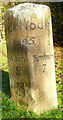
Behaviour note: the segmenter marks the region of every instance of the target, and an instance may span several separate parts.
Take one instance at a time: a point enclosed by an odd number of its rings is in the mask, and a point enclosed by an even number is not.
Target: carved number
[[[27,40],[26,38],[21,41],[21,45],[33,45],[34,43],[34,41],[35,37],[31,37],[33,38],[30,38],[30,40]]]
[[[16,66],[16,75],[21,75],[20,71],[20,67],[18,66]]]
[[[43,64],[43,72],[45,72],[46,64]]]

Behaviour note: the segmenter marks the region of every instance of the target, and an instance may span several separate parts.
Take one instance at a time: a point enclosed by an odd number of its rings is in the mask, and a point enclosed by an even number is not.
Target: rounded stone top
[[[38,7],[39,8],[44,8],[45,9],[50,8],[46,5],[40,4],[28,3],[24,3],[17,5],[9,9],[12,10],[10,9],[14,10],[18,9],[16,10],[21,10],[22,9],[23,10],[28,9],[32,9],[33,8],[34,9]]]
[[[39,19],[43,16],[42,15],[44,16],[45,14],[47,16],[49,12],[50,14],[50,8],[46,5],[39,4],[29,3],[23,3],[21,4],[20,4],[11,8],[10,8],[5,11],[5,15],[6,13],[10,13],[10,15],[14,14],[13,15],[16,19],[16,16],[20,16],[19,17],[22,21],[23,18],[27,18],[29,21],[29,19],[32,14],[36,14],[36,15]]]

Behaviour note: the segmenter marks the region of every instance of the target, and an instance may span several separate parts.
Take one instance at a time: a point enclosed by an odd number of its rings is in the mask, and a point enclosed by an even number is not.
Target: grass
[[[2,47],[2,118],[14,118],[12,119],[17,118],[21,118],[19,119],[24,118],[22,119],[27,118],[44,118],[42,119],[47,118],[60,118],[58,119],[62,118],[62,114],[63,106],[61,103],[62,95],[62,86],[61,88],[63,81],[62,82],[63,72],[61,62],[61,58],[62,60],[61,55],[61,47],[57,46],[58,47],[54,47],[55,59],[55,64],[56,80],[57,93],[58,103],[58,107],[57,109],[53,109],[49,111],[42,113],[44,114],[38,115],[37,114],[33,112],[28,110],[29,109],[24,108],[16,103],[17,102],[13,102],[11,98],[10,90],[9,77],[8,68],[7,57],[7,53],[6,44],[2,44],[1,48]],[[1,96],[0,98],[1,100]],[[1,52],[1,49],[0,50]]]

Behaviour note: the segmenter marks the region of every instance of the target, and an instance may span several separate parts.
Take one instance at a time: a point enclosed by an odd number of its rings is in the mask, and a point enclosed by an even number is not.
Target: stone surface
[[[8,62],[10,78],[10,83],[11,95],[12,99],[22,105],[31,109],[35,112],[39,114],[47,110],[54,108],[54,107],[57,108],[57,95],[56,90],[55,71],[54,55],[53,46],[52,28],[51,19],[51,14],[50,9],[48,6],[35,4],[29,3],[24,3],[11,8],[6,10],[5,13],[5,22],[6,38],[7,48],[8,58]]]

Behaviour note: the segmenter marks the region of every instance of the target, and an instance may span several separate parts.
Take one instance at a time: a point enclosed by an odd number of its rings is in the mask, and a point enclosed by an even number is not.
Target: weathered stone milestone
[[[6,39],[7,49],[8,59],[8,63],[10,79],[10,83],[11,95],[12,99],[23,106],[27,107],[27,108],[31,109],[35,112],[39,114],[45,111],[53,108],[57,108],[57,96],[56,89],[55,70],[54,55],[53,46],[52,27],[51,18],[51,14],[49,6],[36,4],[30,3],[22,3],[24,4],[20,4],[12,8],[7,9],[5,12],[5,23]]]

